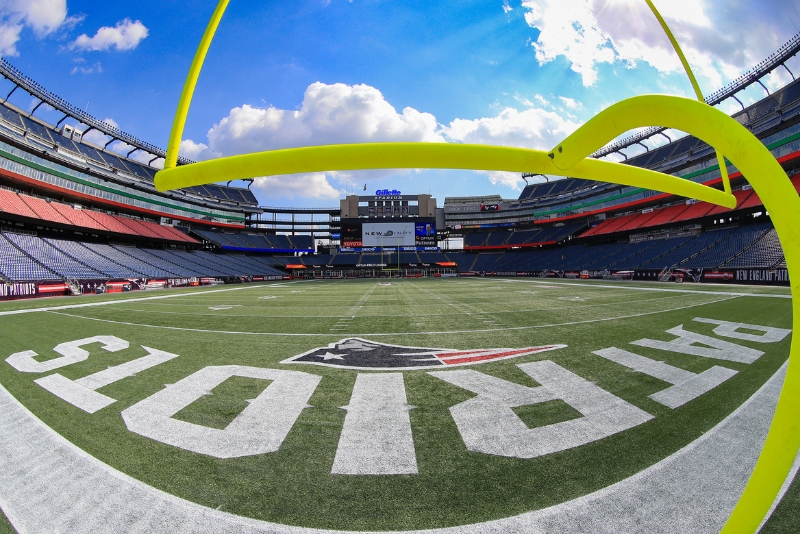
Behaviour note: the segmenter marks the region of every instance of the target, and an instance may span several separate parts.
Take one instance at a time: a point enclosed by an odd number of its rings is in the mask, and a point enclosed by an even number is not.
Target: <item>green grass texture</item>
[[[308,527],[357,530],[398,530],[465,525],[509,516],[562,503],[616,483],[669,456],[707,432],[749,398],[787,360],[791,336],[771,344],[727,339],[766,352],[751,365],[634,346],[629,343],[642,338],[671,340],[666,330],[678,326],[712,337],[714,325],[692,321],[697,317],[791,329],[791,299],[767,297],[789,295],[789,288],[529,279],[447,279],[347,280],[271,283],[6,302],[0,304],[0,360],[20,351],[35,350],[41,361],[57,357],[52,348],[61,343],[99,335],[116,336],[130,342],[130,349],[112,353],[93,348],[88,359],[55,371],[74,380],[145,355],[144,346],[178,354],[177,358],[97,390],[117,401],[92,415],[76,408],[32,382],[48,374],[22,373],[0,361],[0,383],[48,426],[94,457],[151,486],[208,507],[271,522]],[[356,375],[373,372],[279,362],[351,336],[397,345],[465,350],[565,344],[563,349],[463,367],[532,388],[538,385],[516,365],[548,359],[654,416],[653,420],[593,443],[528,460],[468,452],[448,409],[475,394],[433,377],[424,370],[403,371],[419,474],[411,475],[351,476],[330,474]],[[206,366],[230,364],[301,371],[322,377],[319,385],[278,451],[249,457],[218,459],[173,447],[128,431],[119,412]],[[718,365],[739,371],[732,379],[674,410],[647,397],[671,385],[592,354],[607,347],[616,347],[696,373]],[[175,419],[223,429],[269,382],[235,376],[175,415]],[[581,415],[564,402],[552,401],[514,411],[531,428],[573,419]]]

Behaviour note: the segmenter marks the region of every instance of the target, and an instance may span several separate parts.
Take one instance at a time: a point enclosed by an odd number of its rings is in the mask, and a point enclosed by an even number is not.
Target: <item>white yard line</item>
[[[381,333],[355,333],[349,334],[355,337],[366,337],[409,335],[427,335],[462,334],[513,331],[596,323],[640,317],[683,310],[727,301],[739,297],[733,296],[726,298],[663,310],[595,319],[538,325],[531,325],[512,327],[442,331],[422,331]],[[235,331],[201,329],[137,323],[89,317],[53,311],[53,314],[86,320],[130,326],[169,330],[205,333],[224,334],[299,337],[309,337],[330,336],[330,333],[287,333],[265,332]]]
[[[155,489],[97,460],[59,435],[32,414],[0,386],[0,506],[17,532],[96,532],[145,533],[156,532],[229,534],[301,534],[343,532],[288,526],[254,520],[204,507]],[[762,388],[724,420],[695,441],[665,459],[635,475],[594,493],[548,508],[529,512],[508,518],[464,526],[412,532],[433,534],[550,533],[597,532],[605,533],[628,532],[632,533],[719,532],[746,484],[766,435],[786,369],[785,364]]]
[[[568,310],[575,310],[575,306],[555,306],[530,309],[525,309],[490,311],[459,311],[463,314],[480,316],[491,315],[549,312]],[[610,302],[588,304],[582,305],[579,309],[597,308],[635,304],[645,302],[653,302],[684,298],[683,294],[659,297],[650,297],[639,300],[630,300]],[[202,313],[167,311],[156,309],[142,309],[125,307],[125,311],[165,315],[182,315],[195,317],[206,316],[220,317],[220,313]],[[326,318],[330,319],[333,315],[279,315],[270,313],[269,318],[303,319],[308,318]],[[357,312],[365,309],[386,309],[383,305],[375,304],[351,307],[349,311],[345,313],[345,317],[352,317],[354,307]],[[414,317],[429,317],[452,316],[453,313],[415,313]],[[251,314],[224,314],[225,318],[238,317],[262,318],[262,316]],[[380,313],[377,317],[407,317],[409,313],[395,314]],[[260,313],[264,311],[264,307],[235,305],[240,308],[251,309]],[[208,309],[207,303],[200,305],[185,305],[199,308]],[[424,304],[416,304],[415,306],[425,308],[430,306]],[[451,307],[457,309],[459,305],[447,304]],[[469,308],[469,304],[462,304],[461,307]],[[361,315],[361,318],[374,317]],[[171,307],[175,304],[166,304]],[[310,306],[315,309],[319,306]],[[280,309],[276,307],[269,310]],[[340,309],[344,306],[336,306]],[[184,306],[182,303],[177,306]]]
[[[670,288],[663,288],[632,286],[601,284],[590,282],[584,286],[580,286],[583,282],[568,282],[521,280],[506,280],[507,283],[525,283],[537,285],[557,285],[567,287],[597,288],[616,289],[621,289],[633,291],[668,292],[718,295],[758,297],[792,299],[791,294],[750,293],[727,291],[713,291],[686,289]]]
[[[42,312],[49,312],[68,309],[95,307],[148,301],[168,299],[173,298],[190,297],[250,289],[257,288],[249,284],[248,286],[236,287],[234,288],[171,294],[148,297],[115,300],[58,306],[32,308],[4,311],[0,312],[0,316]]]

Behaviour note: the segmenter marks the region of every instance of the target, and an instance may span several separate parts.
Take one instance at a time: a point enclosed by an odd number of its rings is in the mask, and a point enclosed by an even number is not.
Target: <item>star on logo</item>
[[[440,348],[412,347],[386,344],[359,338],[346,338],[323,347],[319,347],[285,360],[280,363],[301,363],[351,369],[371,369],[412,370],[438,368],[462,365],[471,365],[563,348],[567,345],[552,345],[516,348],[482,348],[463,350]]]
[[[345,355],[343,354],[334,354],[330,352],[326,352],[325,354],[320,354],[316,356],[322,358],[326,361],[333,359],[339,360],[343,360]]]

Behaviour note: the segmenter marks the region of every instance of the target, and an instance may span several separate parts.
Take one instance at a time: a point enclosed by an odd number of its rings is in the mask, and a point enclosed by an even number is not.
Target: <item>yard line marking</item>
[[[541,307],[532,309],[500,310],[491,312],[492,315],[549,312],[565,310],[573,311],[575,307],[554,307]],[[155,309],[147,309],[125,308],[125,312],[137,312],[153,314],[178,315],[186,315],[195,317],[206,316],[220,317],[218,314],[166,311]],[[626,306],[644,302],[653,302],[666,300],[683,298],[684,294],[666,296],[650,297],[640,300],[626,300],[622,303]],[[466,305],[446,304],[466,315],[474,315],[476,319],[480,319],[487,313],[471,312]],[[280,315],[270,314],[268,318],[331,318],[331,315]],[[581,309],[619,306],[621,303],[617,301],[601,302],[594,301],[597,303],[583,305]],[[430,314],[424,313],[415,313],[414,315],[420,317],[432,317],[449,316],[453,314],[443,313]],[[249,314],[227,314],[226,317],[255,317],[260,318],[260,316]],[[382,311],[380,317],[406,317],[408,314],[387,314]],[[208,305],[192,305],[186,304],[180,306],[206,308]],[[375,305],[366,307],[384,309],[384,305]],[[260,311],[264,308],[247,306],[246,308]],[[699,292],[693,295],[700,295],[703,293]],[[161,302],[154,305],[161,306]],[[172,306],[172,304],[163,304],[167,306]],[[312,306],[316,309],[320,306]],[[293,310],[298,308],[292,306]]]
[[[417,332],[367,333],[352,333],[353,337],[368,337],[411,335],[433,335],[478,333],[512,331],[596,323],[640,317],[683,310],[731,300],[740,297],[731,295],[731,297],[708,302],[700,303],[674,308],[621,316],[570,322],[541,325],[534,325],[485,329]],[[113,324],[169,330],[221,334],[302,337],[319,337],[330,336],[330,333],[286,333],[264,332],[232,331],[202,329],[135,323],[88,317],[67,313],[52,311],[53,314],[81,319]]]
[[[253,289],[258,286],[249,286],[225,289],[191,292],[157,296],[117,300],[112,300],[100,302],[87,303],[58,306],[37,308],[30,308],[17,310],[13,310],[0,312],[0,316],[12,315],[41,312],[51,312],[59,310],[104,306],[116,304],[123,304],[133,302],[139,302],[184,297],[193,297],[199,295],[206,295],[216,293],[235,291],[247,289]]]
[[[772,298],[777,298],[792,299],[791,295],[774,294],[764,293],[750,293],[719,291],[700,291],[691,289],[649,288],[645,287],[614,285],[599,284],[590,283],[582,287],[586,288],[595,287],[603,288],[620,289],[638,291],[668,292],[718,295],[741,296],[746,296]],[[546,287],[544,284],[568,287],[580,287],[577,283],[563,282],[541,282],[530,280],[508,280],[507,283],[525,283],[534,284],[540,287]]]

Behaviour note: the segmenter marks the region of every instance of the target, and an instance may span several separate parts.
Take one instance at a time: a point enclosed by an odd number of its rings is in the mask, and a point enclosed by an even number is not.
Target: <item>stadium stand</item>
[[[640,267],[647,268],[651,268],[672,267],[680,264],[703,251],[726,237],[733,230],[729,228],[720,230],[711,231],[700,234],[689,240],[680,246],[657,258],[654,258],[643,263]]]
[[[684,236],[671,239],[663,238],[650,241],[651,247],[643,247],[638,251],[623,259],[608,265],[608,268],[616,270],[631,270],[640,267],[644,262],[654,260],[679,247],[692,238],[694,236]]]
[[[776,267],[785,261],[784,254],[778,238],[777,233],[774,228],[770,228],[763,236],[762,238],[756,241],[750,246],[739,252],[736,256],[725,263],[721,267],[742,268],[769,268]]]
[[[84,243],[83,245],[98,254],[118,264],[125,266],[147,278],[175,278],[176,274],[157,267],[146,261],[138,258],[138,250],[134,247],[124,247],[93,243]]]
[[[52,202],[50,205],[75,226],[87,229],[99,230],[107,232],[109,229],[103,226],[97,221],[86,214],[84,209],[76,209],[70,206],[56,202]]]
[[[226,276],[219,269],[213,268],[205,270],[198,264],[193,261],[191,253],[182,257],[169,251],[163,250],[149,249],[145,248],[140,250],[144,253],[154,257],[152,259],[148,258],[147,261],[161,268],[166,269],[180,277],[218,276]]]
[[[0,188],[0,209],[4,212],[34,219],[39,219],[40,217],[14,192]]]
[[[497,266],[497,261],[502,255],[502,253],[479,253],[473,265],[471,266],[471,270],[477,272],[492,272],[496,270]]]
[[[322,266],[330,265],[333,255],[329,254],[316,254],[318,255],[309,256],[305,257],[304,262],[306,265],[317,266],[324,267]]]
[[[141,278],[143,274],[134,270],[131,267],[117,263],[101,255],[89,248],[78,242],[72,241],[49,238],[42,238],[48,243],[68,256],[107,276],[99,277],[100,278],[119,279],[134,278]]]
[[[421,262],[427,264],[433,264],[447,262],[452,261],[444,253],[440,252],[424,251],[425,252],[420,251],[422,252],[418,252],[418,256]]]
[[[490,234],[482,233],[473,233],[465,235],[464,240],[464,248],[477,247],[484,246]]]
[[[346,253],[339,252],[333,257],[331,261],[331,265],[338,267],[354,266],[362,262],[360,260],[361,256],[360,254]]]
[[[741,227],[727,233],[724,238],[715,243],[714,246],[680,263],[680,267],[703,268],[716,268],[734,257],[741,251],[749,248],[760,239],[772,228],[770,223],[761,223]]]
[[[493,232],[489,233],[488,238],[486,242],[486,246],[492,247],[501,246],[509,239],[511,233],[506,231],[501,231],[499,232]]]
[[[0,234],[0,273],[8,280],[13,282],[22,281],[36,281],[59,280],[60,276],[40,264],[16,246],[7,236],[12,234],[4,232]]]
[[[64,253],[39,237],[24,234],[4,233],[5,238],[37,262],[58,275],[63,279],[74,280],[102,279],[109,278],[107,274],[91,268]]]
[[[478,255],[474,254],[471,254],[459,252],[452,252],[447,254],[451,261],[455,261],[460,272],[470,272],[472,265],[475,261]]]
[[[71,222],[50,205],[50,203],[42,199],[26,195],[19,195],[20,199],[27,204],[36,215],[40,219],[51,222],[61,224],[71,225]]]

